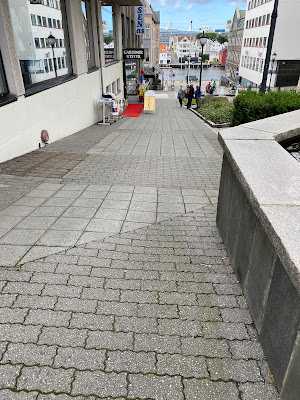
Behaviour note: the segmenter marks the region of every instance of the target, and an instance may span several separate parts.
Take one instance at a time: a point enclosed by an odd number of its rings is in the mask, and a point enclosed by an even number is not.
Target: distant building
[[[214,40],[208,39],[204,47],[203,52],[204,54],[208,54],[209,56],[209,61],[218,61],[219,59],[219,52],[223,50],[227,47],[228,43],[226,42],[222,44],[216,39]],[[197,47],[201,49],[200,40],[201,39],[197,39]]]
[[[160,33],[160,11],[154,11],[151,5],[145,0],[145,32],[143,36],[143,47],[145,50],[145,65],[151,67],[159,64],[159,55]]]
[[[278,15],[276,24],[269,68],[270,72],[267,79],[267,86],[276,87],[295,87],[298,85],[300,73],[300,47],[296,45],[295,33],[300,22],[300,1],[288,0],[278,2]],[[274,0],[266,2],[249,0],[247,4],[247,8],[245,18],[245,27],[244,31],[239,72],[242,79],[242,85],[247,87],[250,83],[253,87],[259,86],[262,82],[264,66],[265,61],[272,14],[274,6]],[[276,55],[276,60],[272,61],[274,52]]]
[[[228,51],[226,63],[225,68],[227,72],[228,77],[233,80],[237,79],[239,71],[239,67],[241,55],[241,50],[242,46],[244,29],[245,19],[246,10],[240,10],[237,6],[236,8],[230,32],[228,38]]]
[[[186,57],[195,57],[197,48],[196,43],[196,39],[191,38],[184,36],[186,37],[179,37],[177,38],[177,42],[175,45],[175,51],[179,60]]]
[[[219,61],[222,66],[225,66],[226,61],[228,52],[228,48],[225,48],[219,52]]]
[[[162,65],[167,65],[168,61],[167,50],[167,45],[165,44],[160,44],[160,51],[159,64]]]

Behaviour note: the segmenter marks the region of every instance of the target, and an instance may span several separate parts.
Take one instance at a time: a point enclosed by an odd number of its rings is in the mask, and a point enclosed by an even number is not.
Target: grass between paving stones
[[[234,105],[232,101],[230,101],[226,98],[210,97],[205,97],[207,98],[199,99],[198,106],[197,110],[202,116],[211,121],[218,124],[231,124],[233,115]]]

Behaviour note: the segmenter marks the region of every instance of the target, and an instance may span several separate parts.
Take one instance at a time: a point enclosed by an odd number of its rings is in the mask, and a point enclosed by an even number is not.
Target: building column
[[[68,28],[70,43],[71,55],[73,71],[74,75],[80,75],[88,72],[88,70],[86,57],[85,38],[83,27],[83,19],[81,5],[81,0],[65,0],[67,16]]]
[[[124,59],[123,58],[122,47],[122,27],[121,12],[121,8],[119,4],[115,4],[114,7],[114,27],[115,33],[114,31],[115,44],[114,49],[115,47],[115,59],[120,60]]]
[[[16,96],[20,96],[24,95],[25,91],[21,70],[16,47],[15,43],[12,22],[9,7],[8,0],[0,0],[0,48],[7,82],[8,86],[9,93]]]

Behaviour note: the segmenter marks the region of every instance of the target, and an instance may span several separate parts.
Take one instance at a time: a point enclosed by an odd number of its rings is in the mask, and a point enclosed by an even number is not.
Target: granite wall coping
[[[300,110],[241,125],[233,128],[221,130],[218,135],[225,154],[233,169],[255,213],[261,222],[265,230],[293,283],[300,294],[300,163],[287,152],[278,142],[300,135]]]

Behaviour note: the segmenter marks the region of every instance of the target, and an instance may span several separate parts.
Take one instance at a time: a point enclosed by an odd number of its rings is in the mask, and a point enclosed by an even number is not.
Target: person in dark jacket
[[[194,96],[194,88],[192,83],[189,88],[188,99],[187,105],[187,109],[191,108],[192,100]]]

